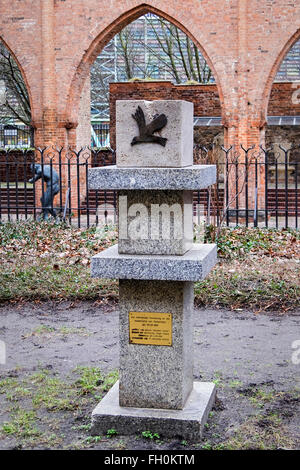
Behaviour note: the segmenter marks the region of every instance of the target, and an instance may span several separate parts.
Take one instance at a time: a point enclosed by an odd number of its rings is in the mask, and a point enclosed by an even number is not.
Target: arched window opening
[[[0,42],[0,147],[28,147],[33,146],[33,129],[31,125],[31,114],[30,101],[26,85],[21,72],[11,52],[6,48],[4,44]]]
[[[194,102],[195,120],[195,143],[202,146],[207,146],[213,142],[223,141],[223,131],[221,125],[221,108],[217,88],[212,72],[201,52],[188,36],[175,25],[164,18],[152,13],[148,13],[135,20],[114,36],[104,48],[91,67],[91,97],[92,145],[98,147],[114,146],[114,123],[110,118],[110,112],[113,108],[113,100],[118,99],[124,99],[127,91],[129,100],[132,94],[138,99],[157,99],[184,99]],[[122,83],[127,83],[129,87],[116,85],[112,88],[111,83]],[[146,85],[153,81],[151,88]]]
[[[300,59],[299,61],[300,53],[300,40],[298,40],[291,48],[283,60],[280,66],[274,81],[277,82],[291,82],[300,81]]]

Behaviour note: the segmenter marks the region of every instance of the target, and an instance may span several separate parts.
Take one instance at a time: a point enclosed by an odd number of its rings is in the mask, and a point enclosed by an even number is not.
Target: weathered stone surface
[[[91,277],[106,278],[153,280],[196,281],[204,279],[217,262],[217,256],[216,245],[212,244],[194,244],[192,248],[182,256],[170,255],[141,255],[119,254],[117,244],[93,256],[91,264]]]
[[[193,103],[179,100],[157,100],[153,101],[133,100],[121,100],[116,102],[116,156],[117,166],[121,167],[179,167],[192,165],[193,159]],[[135,136],[139,136],[139,129],[135,120],[132,116],[136,111],[139,105],[144,113],[147,126],[153,119],[156,115],[165,114],[167,118],[167,124],[162,130],[154,134],[168,139],[164,147],[156,143],[142,143],[135,145],[131,145],[132,140]]]
[[[193,282],[119,280],[120,339],[120,382],[119,393],[121,406],[172,409],[182,409],[192,389],[193,375],[193,326],[192,322],[194,293]],[[172,346],[141,344],[129,344],[129,312],[147,312],[172,313]]]
[[[93,432],[102,433],[113,427],[125,434],[148,428],[165,435],[199,438],[203,424],[214,398],[214,384],[193,384],[193,327],[192,320],[194,297],[193,281],[204,279],[217,261],[216,245],[193,245],[193,232],[192,191],[207,187],[216,182],[216,167],[212,165],[193,166],[193,159],[193,108],[190,103],[171,101],[140,102],[134,101],[119,101],[117,105],[117,166],[94,168],[89,171],[89,185],[91,189],[102,189],[119,190],[119,244],[92,257],[91,272],[93,277],[119,278],[120,340],[120,380],[118,386],[113,388],[92,414]],[[139,136],[148,140],[154,137],[142,131],[144,115],[147,123],[163,112],[168,120],[154,143],[138,142]],[[165,147],[156,143],[163,138],[166,143]],[[199,399],[199,390],[204,393]]]
[[[119,193],[119,208],[118,212],[119,226],[119,240],[118,249],[119,253],[128,254],[153,254],[182,255],[192,247],[193,240],[192,203],[192,192],[188,191],[151,191],[128,191]]]
[[[117,430],[119,434],[123,435],[139,434],[143,431],[149,429],[153,432],[157,432],[161,437],[177,437],[186,439],[192,441],[198,441],[202,436],[202,432],[215,398],[216,390],[214,383],[206,382],[194,382],[192,391],[188,398],[183,410],[177,410],[122,407],[119,404],[119,383],[117,382],[93,411],[92,416],[92,435],[98,435],[105,434],[107,430],[113,428]]]
[[[216,165],[194,165],[183,168],[118,168],[114,165],[110,166],[91,168],[88,173],[88,181],[90,189],[114,190],[189,190],[194,191],[206,188],[216,182]]]

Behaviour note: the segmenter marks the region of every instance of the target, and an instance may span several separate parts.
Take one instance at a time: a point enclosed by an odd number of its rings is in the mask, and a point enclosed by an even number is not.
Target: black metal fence
[[[33,130],[30,126],[22,125],[0,124],[0,148],[29,148],[33,146]],[[100,122],[98,123],[93,123],[91,126],[91,146],[97,148],[110,147],[110,141],[109,122]]]
[[[81,227],[96,225],[100,222],[117,222],[117,195],[115,191],[89,190],[87,177],[89,167],[115,164],[115,156],[113,151],[89,148],[83,148],[78,151],[70,149],[38,148],[34,150],[12,149],[0,151],[0,222],[28,219],[54,218]],[[242,145],[239,149],[214,147],[208,148],[196,146],[194,150],[194,164],[215,164],[217,168],[217,183],[208,189],[194,192],[193,197],[194,221],[198,223],[233,226],[240,225],[266,227],[283,227],[297,228],[300,214],[300,189],[298,189],[300,176],[300,147],[287,149],[280,147],[277,153],[272,149],[254,148],[245,149]]]

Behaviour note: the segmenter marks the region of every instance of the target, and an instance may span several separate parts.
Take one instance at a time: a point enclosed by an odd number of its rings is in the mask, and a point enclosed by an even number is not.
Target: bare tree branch
[[[13,57],[3,44],[0,44],[0,79],[4,82],[6,90],[6,99],[0,108],[0,122],[5,123],[12,119],[16,119],[25,124],[31,126],[31,115],[30,102],[26,86],[21,73]]]
[[[207,83],[211,78],[211,72],[203,56],[189,37],[173,24],[162,18],[152,14],[148,14],[129,25],[117,35],[116,40],[112,40],[110,52],[113,58],[113,43],[116,50],[115,62],[116,76],[112,71],[110,75],[101,66],[101,61],[96,61],[91,71],[92,97],[94,107],[100,109],[105,107],[100,102],[100,98],[105,97],[106,105],[108,110],[108,100],[109,80],[129,80],[133,78],[150,79],[169,79],[179,84],[191,80],[201,83]],[[104,74],[104,79],[100,78],[101,73]],[[102,86],[105,90],[101,91]],[[97,90],[96,94],[93,89]]]

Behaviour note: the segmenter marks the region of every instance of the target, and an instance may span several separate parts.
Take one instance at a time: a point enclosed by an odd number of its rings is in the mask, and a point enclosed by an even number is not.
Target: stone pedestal
[[[169,255],[143,255],[119,254],[117,244],[101,252],[93,257],[91,263],[91,275],[96,278],[150,280],[198,281],[204,279],[215,265],[217,261],[217,251],[215,244],[193,244],[193,248],[181,256]]]
[[[194,292],[193,283],[176,281],[156,281],[120,280],[119,286],[120,312],[120,382],[119,389],[120,405],[127,407],[175,409],[182,409],[192,389],[193,379],[193,310]],[[166,330],[170,329],[170,341],[169,345],[130,344],[130,312],[146,312],[150,320],[153,340],[153,331],[162,329],[159,324],[155,329],[156,318],[162,317],[162,326],[165,314],[170,314],[170,322],[166,326]],[[140,327],[139,331],[145,331],[147,326],[143,320],[145,316],[141,314]],[[164,342],[164,338],[160,337],[157,342]],[[146,331],[146,338],[141,341],[147,341]],[[165,343],[169,342],[167,337]]]
[[[119,197],[119,240],[118,249],[119,253],[128,254],[153,254],[182,255],[192,248],[193,240],[193,235],[192,192],[188,191],[149,191],[151,190],[137,191],[121,191]]]
[[[127,407],[120,406],[119,401],[119,382],[117,382],[93,411],[92,416],[92,435],[98,435],[105,434],[108,429],[117,429],[120,435],[129,435],[136,434],[140,435],[143,431],[147,430],[158,433],[162,437],[178,438],[197,441],[201,438],[204,427],[211,409],[215,400],[216,390],[214,383],[206,382],[194,382],[192,390],[182,410],[158,409]]]
[[[192,165],[193,129],[193,108],[191,103],[176,101],[122,101],[117,103],[117,166],[89,169],[89,188],[119,190],[119,244],[111,247],[92,258],[91,271],[93,278],[119,278],[120,341],[120,379],[92,413],[92,434],[101,434],[114,427],[120,434],[134,434],[148,429],[163,436],[199,439],[215,396],[215,384],[193,382],[193,282],[204,279],[217,261],[216,246],[207,244],[193,244],[192,203],[192,191],[206,187],[216,182],[216,167],[211,165]],[[150,143],[151,135],[144,128],[163,114],[164,125],[155,134],[156,138]],[[136,136],[148,138],[147,142],[136,143]]]
[[[193,165],[193,104],[182,100],[157,100],[153,101],[135,100],[122,100],[116,102],[116,155],[118,167],[181,167]],[[168,139],[165,147],[151,143],[145,143],[131,146],[132,138],[139,135],[139,128],[132,116],[136,111],[138,106],[141,108],[144,114],[146,126],[158,115],[165,114],[168,121],[166,126],[156,134]]]

